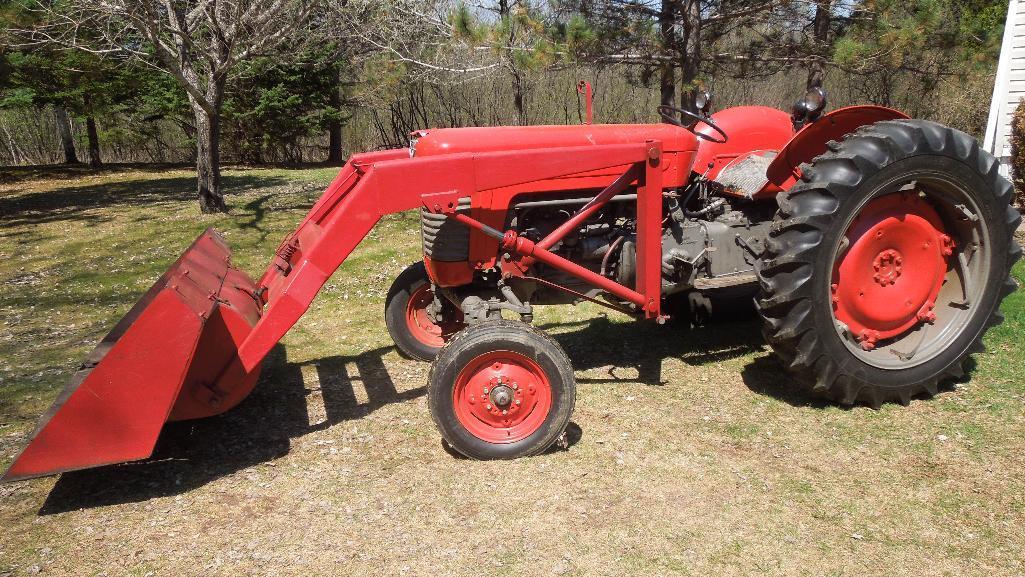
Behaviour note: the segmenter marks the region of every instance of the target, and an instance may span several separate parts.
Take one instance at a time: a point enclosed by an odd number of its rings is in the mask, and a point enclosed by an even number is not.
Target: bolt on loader
[[[737,106],[713,113],[704,94],[693,111],[661,105],[662,123],[431,129],[412,133],[409,147],[354,155],[292,233],[281,242],[264,274],[255,280],[231,264],[231,250],[214,230],[201,235],[85,359],[2,479],[14,480],[146,458],[166,421],[201,418],[228,411],[257,385],[262,359],[308,309],[318,292],[384,214],[419,209],[424,257],[396,277],[383,311],[387,328],[401,354],[432,363],[428,380],[428,409],[446,443],[474,460],[536,455],[552,446],[567,427],[575,402],[574,368],[559,343],[531,325],[534,306],[594,302],[644,321],[694,323],[740,299],[754,301],[769,344],[793,376],[792,385],[843,404],[909,403],[913,397],[935,395],[943,382],[963,375],[962,366],[990,326],[1000,322],[999,302],[1016,288],[1009,269],[1022,253],[1013,236],[1021,217],[1011,205],[1012,185],[999,174],[998,162],[966,133],[880,106],[851,106],[826,112],[826,92],[816,87],[801,98],[790,112],[762,106]]]

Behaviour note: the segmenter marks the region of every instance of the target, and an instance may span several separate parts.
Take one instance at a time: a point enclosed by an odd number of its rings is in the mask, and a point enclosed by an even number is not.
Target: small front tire
[[[551,447],[568,426],[575,400],[575,380],[570,360],[560,345],[549,336],[523,323],[504,320],[491,320],[470,327],[461,332],[442,349],[432,366],[428,387],[428,402],[433,420],[447,443],[461,454],[477,460],[510,459],[539,454]]]

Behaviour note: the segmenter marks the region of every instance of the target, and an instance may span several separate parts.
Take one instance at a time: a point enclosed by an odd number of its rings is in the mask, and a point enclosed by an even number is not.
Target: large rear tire
[[[388,331],[400,353],[415,360],[430,361],[434,359],[446,341],[465,326],[462,313],[443,299],[435,299],[431,284],[423,262],[415,262],[399,274],[388,291],[385,304],[385,320]],[[442,322],[436,321],[436,309],[440,303]]]
[[[972,352],[982,351],[981,339],[987,328],[1003,320],[997,306],[1017,286],[1008,273],[1022,251],[1012,237],[1021,217],[1011,206],[1012,186],[998,174],[998,162],[965,133],[926,121],[902,120],[876,123],[857,130],[802,169],[802,181],[778,197],[779,206],[764,253],[757,267],[761,292],[757,304],[768,342],[796,378],[796,385],[844,404],[865,403],[875,407],[892,400],[906,405],[916,394],[935,394],[941,381],[963,375],[963,363]]]
[[[575,378],[570,360],[559,344],[546,334],[524,323],[505,320],[489,320],[469,327],[454,337],[441,351],[431,368],[428,387],[428,403],[433,420],[449,446],[465,456],[478,460],[509,459],[539,454],[553,445],[566,430],[575,402]]]

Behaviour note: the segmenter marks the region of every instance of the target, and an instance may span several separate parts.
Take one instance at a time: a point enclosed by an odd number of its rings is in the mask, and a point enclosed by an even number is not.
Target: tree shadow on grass
[[[305,200],[294,202],[286,206],[276,204],[268,208],[267,204],[278,199],[278,195],[271,193],[262,195],[256,199],[245,204],[242,208],[244,212],[240,215],[245,220],[239,220],[237,225],[239,229],[256,231],[259,235],[258,245],[262,246],[266,242],[272,231],[263,225],[268,212],[280,210],[298,210],[307,211],[312,208],[313,204]],[[318,185],[315,190],[321,190]]]
[[[701,367],[760,353],[742,367],[741,377],[745,385],[754,393],[773,398],[796,407],[825,408],[839,406],[834,402],[815,396],[795,384],[791,375],[764,341],[761,331],[761,322],[753,311],[739,311],[736,315],[687,330],[648,322],[634,323],[613,323],[605,316],[569,324],[579,326],[579,330],[552,334],[566,350],[577,371],[607,367],[609,377],[595,378],[577,378],[578,383],[606,383],[627,380],[653,385],[668,384],[661,373],[663,362],[669,358],[676,358],[691,366]],[[970,358],[965,367],[967,381],[976,364]],[[618,375],[626,369],[636,370],[637,377],[624,378]],[[568,324],[555,324],[538,327],[543,328],[564,327]],[[942,385],[940,391],[952,389],[952,382]]]
[[[351,357],[333,356],[306,363],[286,362],[284,346],[277,345],[265,362],[265,372],[252,395],[237,407],[218,417],[166,424],[152,457],[142,461],[66,473],[60,477],[39,511],[39,515],[48,515],[77,509],[143,501],[156,497],[176,495],[252,466],[280,458],[290,452],[291,440],[345,421],[362,417],[387,404],[411,400],[426,394],[426,385],[398,392],[381,359],[393,347],[382,347]],[[319,392],[323,399],[324,416],[309,414],[307,398]],[[305,384],[302,370],[311,365],[319,377],[319,383]],[[367,394],[368,402],[359,403],[352,385],[359,381]],[[351,374],[346,365],[357,367],[356,374]]]
[[[42,179],[55,180],[62,180],[70,182],[83,177],[106,175],[116,175],[128,170],[135,172],[154,173],[160,173],[172,170],[195,170],[195,163],[113,163],[105,164],[99,168],[94,168],[84,162],[77,164],[64,164],[9,166],[0,167],[0,178],[4,182],[11,184]]]
[[[69,221],[104,222],[116,217],[94,210],[123,206],[155,205],[188,201],[196,198],[196,179],[192,176],[122,180],[91,185],[62,187],[57,189],[0,197],[0,226],[7,227],[32,225],[52,222]],[[290,182],[279,176],[238,175],[222,176],[222,185],[227,196],[244,190],[281,186]]]

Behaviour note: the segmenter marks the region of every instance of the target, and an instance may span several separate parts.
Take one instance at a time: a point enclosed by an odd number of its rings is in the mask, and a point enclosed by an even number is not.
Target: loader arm
[[[354,155],[292,233],[282,242],[258,283],[230,264],[231,251],[215,231],[205,231],[96,348],[44,416],[2,480],[10,481],[150,457],[164,422],[217,415],[235,406],[251,392],[258,378],[261,361],[307,310],[319,290],[384,215],[421,207],[437,212],[455,207],[459,199],[494,190],[620,166],[623,173],[640,162],[658,166],[662,148],[656,141],[543,149],[457,153],[410,159],[406,148]],[[658,315],[659,215],[661,208],[661,171],[649,168],[643,196],[651,210],[650,234],[641,235],[639,250],[646,255],[646,281],[637,284],[648,314]],[[681,151],[678,161],[690,166],[693,151]],[[547,258],[542,247],[533,256]]]
[[[296,230],[288,236],[260,281],[258,288],[267,305],[267,310],[239,349],[238,360],[243,370],[251,371],[306,311],[320,288],[384,215],[425,206],[434,211],[434,204],[453,202],[480,192],[645,161],[648,153],[648,144],[632,144],[561,148],[555,155],[551,150],[525,150],[478,153],[461,153],[421,158],[407,158],[405,149],[355,156]]]

